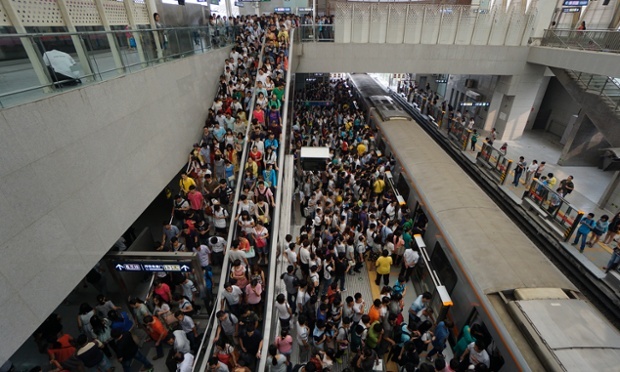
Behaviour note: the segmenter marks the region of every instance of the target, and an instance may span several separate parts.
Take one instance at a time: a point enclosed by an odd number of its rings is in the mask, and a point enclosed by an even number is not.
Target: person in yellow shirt
[[[389,251],[385,248],[382,252],[382,256],[377,259],[375,263],[376,273],[376,278],[375,283],[378,287],[380,284],[381,277],[383,277],[383,282],[386,287],[389,283],[389,277],[392,263],[392,259],[389,255]]]
[[[256,162],[252,157],[248,157],[248,158],[245,169],[247,171],[251,171],[254,178],[257,178],[258,174],[258,166]]]
[[[189,193],[189,189],[191,185],[196,186],[196,184],[194,180],[185,173],[182,173],[179,183],[180,188],[183,194],[186,195]]]
[[[373,191],[375,195],[380,196],[383,192],[385,188],[385,182],[383,179],[383,177],[379,177],[373,184]]]
[[[366,153],[367,149],[366,145],[362,142],[360,142],[357,147],[357,152],[360,157],[364,155]]]

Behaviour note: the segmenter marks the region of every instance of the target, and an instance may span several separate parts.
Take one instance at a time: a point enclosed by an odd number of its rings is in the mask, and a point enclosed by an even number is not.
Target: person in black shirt
[[[111,335],[115,342],[115,351],[119,361],[123,368],[124,372],[130,372],[132,359],[136,359],[143,364],[145,369],[151,371],[153,370],[153,365],[148,360],[140,351],[139,347],[135,342],[130,332],[123,332],[119,329],[115,329],[111,331]]]
[[[252,370],[254,370],[256,365],[256,361],[260,358],[260,354],[262,350],[263,340],[262,334],[250,326],[246,329],[246,333],[240,337],[240,346],[242,351],[241,355],[241,359],[245,362],[246,366]]]

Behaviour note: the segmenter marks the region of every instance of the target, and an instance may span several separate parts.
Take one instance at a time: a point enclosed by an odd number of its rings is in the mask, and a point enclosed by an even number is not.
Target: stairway
[[[549,67],[574,101],[581,105],[582,109],[599,131],[605,136],[605,140],[609,142],[612,147],[620,147],[620,81],[606,76],[596,75]]]

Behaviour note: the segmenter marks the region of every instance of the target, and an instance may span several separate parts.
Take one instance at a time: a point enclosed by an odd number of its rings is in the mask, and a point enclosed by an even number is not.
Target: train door
[[[482,340],[486,346],[486,350],[490,359],[490,371],[499,371],[505,363],[500,351],[486,325],[479,315],[477,308],[473,308],[466,323],[470,328],[470,334],[473,339]],[[459,343],[464,336],[464,327],[460,330],[459,339]]]

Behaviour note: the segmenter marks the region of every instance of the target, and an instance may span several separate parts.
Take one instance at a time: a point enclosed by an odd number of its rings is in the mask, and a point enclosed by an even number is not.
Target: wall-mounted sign
[[[572,7],[577,6],[581,7],[582,6],[587,6],[589,2],[588,0],[564,0],[563,5],[564,6]]]
[[[241,1],[236,1],[234,4],[235,6],[240,7],[244,7],[244,3]]]
[[[562,13],[576,13],[580,12],[582,8],[580,7],[565,7],[563,8],[562,9]]]
[[[276,7],[275,9],[274,7],[274,12],[277,13],[290,13],[291,11],[291,7]]]
[[[312,8],[310,7],[298,7],[298,12],[312,12]]]
[[[187,272],[191,271],[191,266],[189,262],[139,262],[134,261],[130,262],[115,262],[114,267],[117,271],[126,272]]]
[[[465,107],[487,107],[491,104],[488,102],[462,102],[461,101],[460,106]]]

